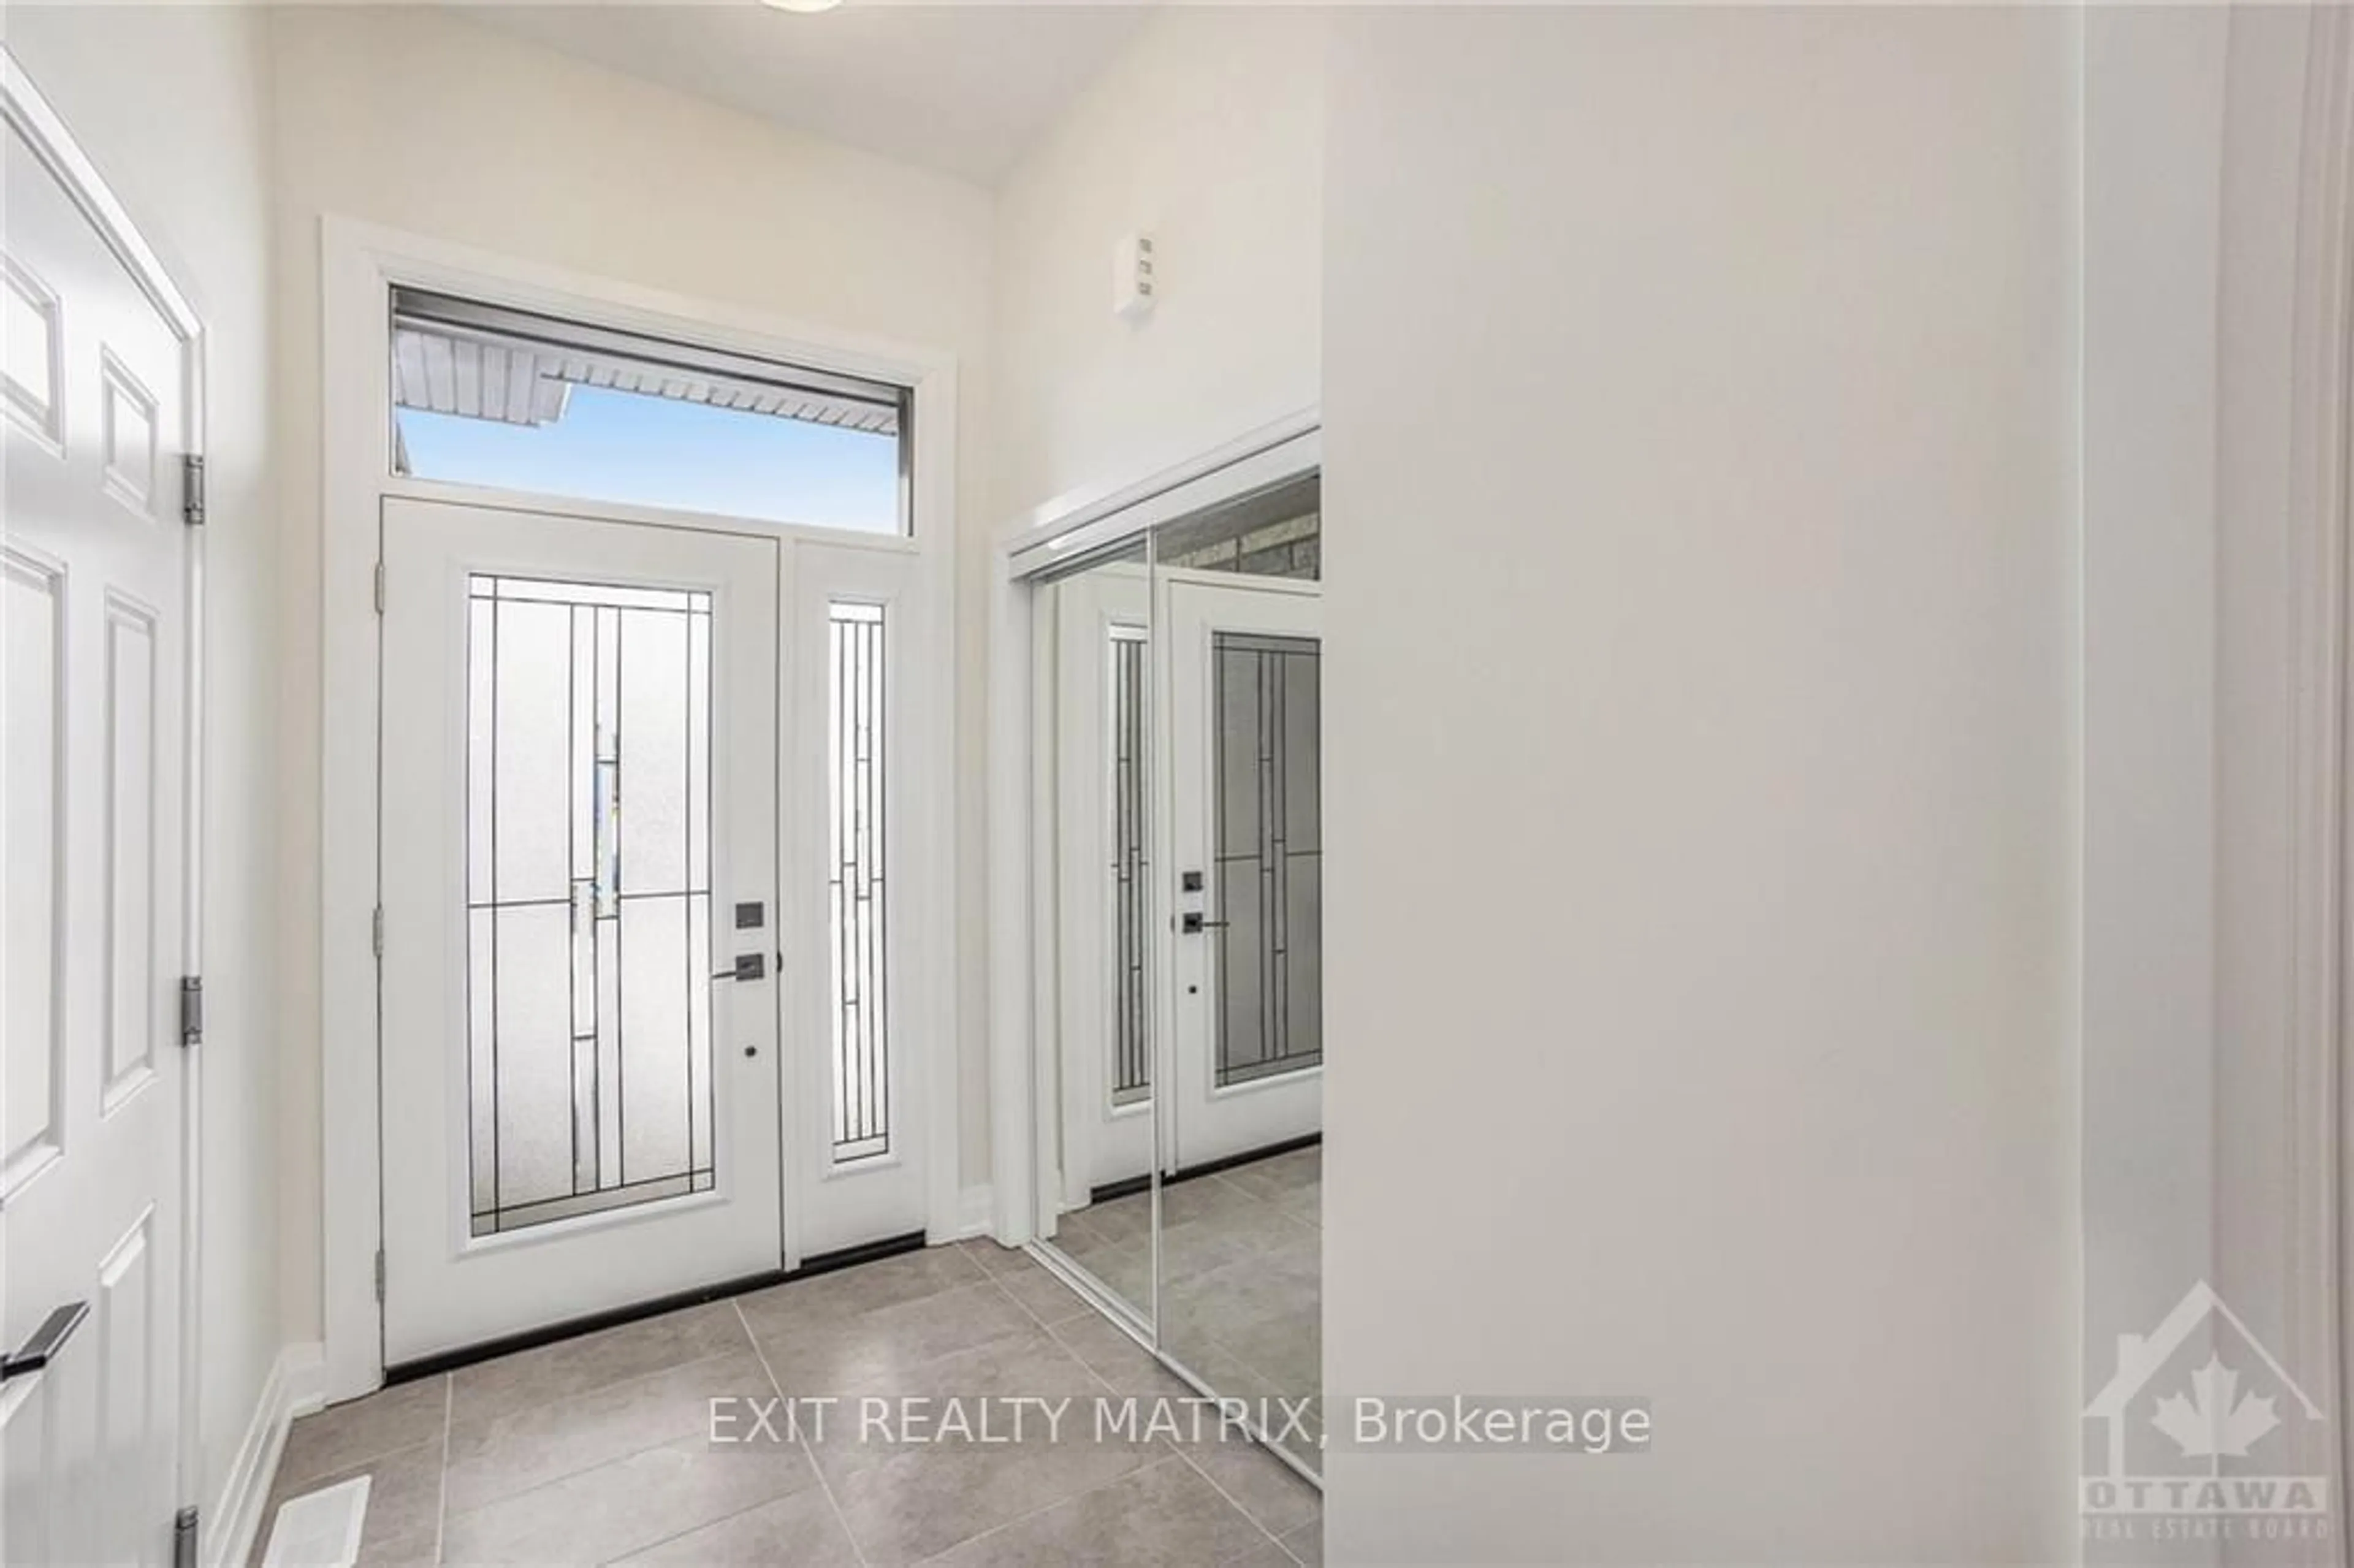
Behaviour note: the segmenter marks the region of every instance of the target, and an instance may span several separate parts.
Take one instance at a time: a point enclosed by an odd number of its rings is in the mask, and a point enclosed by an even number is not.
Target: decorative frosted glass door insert
[[[1321,1064],[1320,668],[1317,641],[1221,630],[1213,634],[1213,856],[1215,1081],[1220,1087]]]
[[[711,1014],[712,595],[704,591],[477,574],[470,577],[467,652],[468,1057],[472,1232],[477,1236],[708,1190],[714,1185]]]
[[[886,759],[885,620],[882,606],[835,602],[829,612],[829,884],[834,1065],[832,1156],[838,1164],[890,1152],[889,972],[885,874]]]
[[[782,1247],[776,953],[786,947],[777,907],[779,548],[774,540],[401,499],[385,503],[381,1007],[386,1353],[393,1363],[779,1266]]]
[[[1111,1104],[1125,1107],[1148,1099],[1151,1083],[1146,953],[1150,932],[1146,806],[1146,716],[1148,705],[1149,644],[1142,628],[1114,626],[1106,641],[1110,662],[1106,680],[1110,700],[1108,767],[1111,940],[1108,957],[1113,1009],[1108,1070]]]
[[[1324,1036],[1321,1008],[1320,602],[1312,588],[1187,571],[1166,585],[1172,818],[1172,1094],[1162,1166],[1173,1171],[1252,1153],[1320,1132]]]

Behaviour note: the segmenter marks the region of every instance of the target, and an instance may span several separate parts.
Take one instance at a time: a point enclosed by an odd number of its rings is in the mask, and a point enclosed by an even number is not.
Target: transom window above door
[[[907,475],[911,395],[907,387],[405,288],[393,289],[391,314],[392,467],[397,474],[472,486],[864,533],[905,535],[912,531]]]

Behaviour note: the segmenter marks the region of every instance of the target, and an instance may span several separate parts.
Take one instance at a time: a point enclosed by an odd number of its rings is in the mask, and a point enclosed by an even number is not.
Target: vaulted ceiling
[[[1147,13],[1143,7],[1087,5],[908,5],[882,0],[849,0],[835,10],[810,16],[779,11],[748,0],[722,4],[468,5],[461,13],[472,21],[811,133],[986,184],[993,184],[1042,131],[1127,43]]]

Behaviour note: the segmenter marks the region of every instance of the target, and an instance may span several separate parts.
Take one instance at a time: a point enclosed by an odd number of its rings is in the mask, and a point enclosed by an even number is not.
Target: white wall
[[[274,15],[281,189],[278,218],[286,509],[284,715],[288,1070],[282,1101],[287,1144],[284,1213],[288,1321],[314,1337],[320,1321],[319,1037],[356,1015],[319,997],[316,935],[320,683],[319,216],[329,212],[521,259],[742,306],[829,330],[944,349],[960,356],[960,507],[969,532],[982,504],[980,456],[985,450],[991,200],[978,187],[802,136],[422,8],[292,7]],[[968,1028],[965,1171],[986,1171],[985,1062],[978,1026]],[[960,611],[960,649],[978,702],[981,616]],[[978,757],[981,726],[966,713],[959,722],[960,752]],[[960,1016],[979,1017],[979,994],[960,999]],[[959,768],[979,791],[979,765]]]
[[[2213,1260],[2218,738],[2216,475],[2218,246],[2228,11],[2221,7],[2093,9],[2085,18],[2084,496],[2084,1167],[2086,1399],[2114,1372],[2117,1334],[2147,1332],[2198,1279],[2211,1277]]]
[[[1329,90],[1325,349],[1328,835],[1327,1388],[1649,1396],[1658,1446],[1640,1459],[1328,1457],[1330,1552],[1338,1561],[2065,1561],[2073,1555],[2078,1300],[2073,936],[2075,649],[2073,20],[2017,10],[1351,11],[1338,26]]]
[[[1320,372],[1324,13],[1303,8],[1209,7],[1158,14],[1008,176],[999,195],[993,328],[996,346],[991,524],[1000,526],[1061,495],[1136,481],[1317,400]],[[1154,237],[1161,297],[1151,316],[1134,325],[1112,314],[1112,256],[1121,236],[1138,231]]]
[[[203,1061],[201,1468],[187,1494],[212,1519],[238,1446],[279,1348],[277,1220],[279,1034],[277,1011],[275,824],[281,801],[277,778],[278,499],[271,474],[269,245],[270,101],[264,17],[239,7],[10,7],[5,17],[7,45],[60,112],[196,304],[207,330],[207,681],[203,906],[207,1013]]]

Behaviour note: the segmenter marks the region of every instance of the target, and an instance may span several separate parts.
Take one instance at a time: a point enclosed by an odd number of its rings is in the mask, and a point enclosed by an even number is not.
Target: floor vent
[[[280,1506],[263,1561],[263,1568],[352,1568],[358,1559],[371,1478],[365,1476],[291,1499]]]

